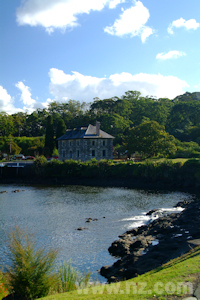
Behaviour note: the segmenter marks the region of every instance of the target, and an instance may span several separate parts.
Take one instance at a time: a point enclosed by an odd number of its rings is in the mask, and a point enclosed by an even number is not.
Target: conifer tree
[[[46,153],[44,154],[47,154],[51,156],[54,148],[54,133],[53,124],[53,120],[52,116],[48,116],[47,119],[46,131],[45,138],[45,151]]]
[[[63,119],[60,119],[58,122],[56,133],[56,139],[62,136],[63,135],[64,135],[66,130],[66,126]],[[56,140],[56,146],[58,149],[58,141]]]

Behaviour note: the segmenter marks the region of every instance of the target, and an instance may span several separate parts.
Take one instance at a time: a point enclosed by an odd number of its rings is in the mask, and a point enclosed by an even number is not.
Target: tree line
[[[144,97],[137,91],[128,91],[120,97],[113,97],[106,99],[95,98],[92,103],[84,103],[74,100],[70,100],[64,103],[55,101],[50,103],[46,109],[38,109],[30,114],[20,112],[10,115],[5,112],[0,112],[0,150],[5,143],[9,144],[8,137],[12,136],[17,145],[23,149],[23,145],[19,143],[23,137],[29,138],[29,148],[46,148],[51,154],[56,146],[55,138],[63,134],[68,127],[69,129],[89,124],[95,124],[97,119],[101,124],[101,129],[107,132],[115,137],[114,142],[115,147],[118,151],[129,150],[129,152],[147,148],[149,143],[155,145],[148,151],[149,156],[156,155],[160,152],[172,152],[183,151],[179,149],[191,148],[197,152],[199,151],[200,139],[200,97],[199,93],[186,93],[171,100],[167,98],[161,98],[157,99],[148,96]],[[145,135],[149,129],[149,137],[158,136],[154,140],[148,139]],[[146,144],[140,145],[142,140],[149,140]],[[33,137],[37,138],[37,142],[31,144],[30,140],[34,141]],[[155,142],[158,138],[159,143]],[[42,139],[37,137],[44,137]]]

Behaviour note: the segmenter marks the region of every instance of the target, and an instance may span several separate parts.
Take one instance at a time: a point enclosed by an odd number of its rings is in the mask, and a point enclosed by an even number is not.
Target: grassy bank
[[[198,246],[190,251],[190,252],[178,258],[173,260],[162,266],[145,274],[129,280],[108,285],[102,285],[66,293],[53,295],[42,298],[40,299],[47,300],[76,299],[83,300],[87,299],[91,300],[102,299],[106,300],[115,299],[132,299],[133,297],[137,300],[148,299],[157,299],[161,300],[168,299],[168,296],[176,295],[180,296],[193,293],[193,289],[195,289],[200,271],[200,246]]]

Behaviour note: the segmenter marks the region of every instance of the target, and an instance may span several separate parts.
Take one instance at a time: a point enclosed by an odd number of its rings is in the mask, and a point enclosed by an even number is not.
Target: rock
[[[200,299],[200,284],[199,284],[196,289],[194,293],[194,296],[198,299]]]
[[[133,239],[129,236],[127,236],[127,237],[113,242],[109,248],[108,249],[108,250],[111,255],[121,257],[127,254],[130,254],[130,246],[133,242]]]
[[[0,191],[0,193],[9,193],[6,191]]]
[[[92,218],[86,218],[86,222],[88,223],[92,221]]]
[[[146,216],[152,215],[153,213],[157,212],[157,209],[154,209],[150,210],[150,211],[146,213]]]
[[[21,190],[17,189],[11,192],[15,193],[20,192],[20,191]]]
[[[120,258],[111,266],[106,266],[101,268],[100,273],[110,282],[133,278],[133,277],[147,272],[166,263],[172,259],[178,257],[187,252],[193,247],[200,243],[200,233],[198,224],[200,224],[200,205],[199,201],[187,201],[182,204],[178,202],[178,206],[185,205],[185,209],[179,213],[173,213],[169,215],[161,217],[146,225],[130,230],[119,236],[119,240],[114,241],[108,249],[109,253],[112,255]]]
[[[80,227],[75,230],[77,230],[81,231],[84,230],[89,229],[84,227]]]
[[[94,221],[98,221],[98,219],[96,218],[94,219],[92,220]]]

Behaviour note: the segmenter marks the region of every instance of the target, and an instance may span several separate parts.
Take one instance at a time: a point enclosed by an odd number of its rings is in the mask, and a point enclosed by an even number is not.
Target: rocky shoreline
[[[200,204],[199,200],[192,200],[180,202],[175,206],[184,208],[181,213],[174,213],[160,217],[149,224],[127,231],[122,235],[120,235],[118,240],[114,241],[111,245],[108,250],[111,255],[119,259],[111,266],[103,266],[100,271],[100,274],[106,278],[109,283],[129,279],[147,272],[158,267],[172,259],[178,257],[187,252],[193,247],[200,244]],[[156,209],[148,213],[149,215],[156,214]]]

